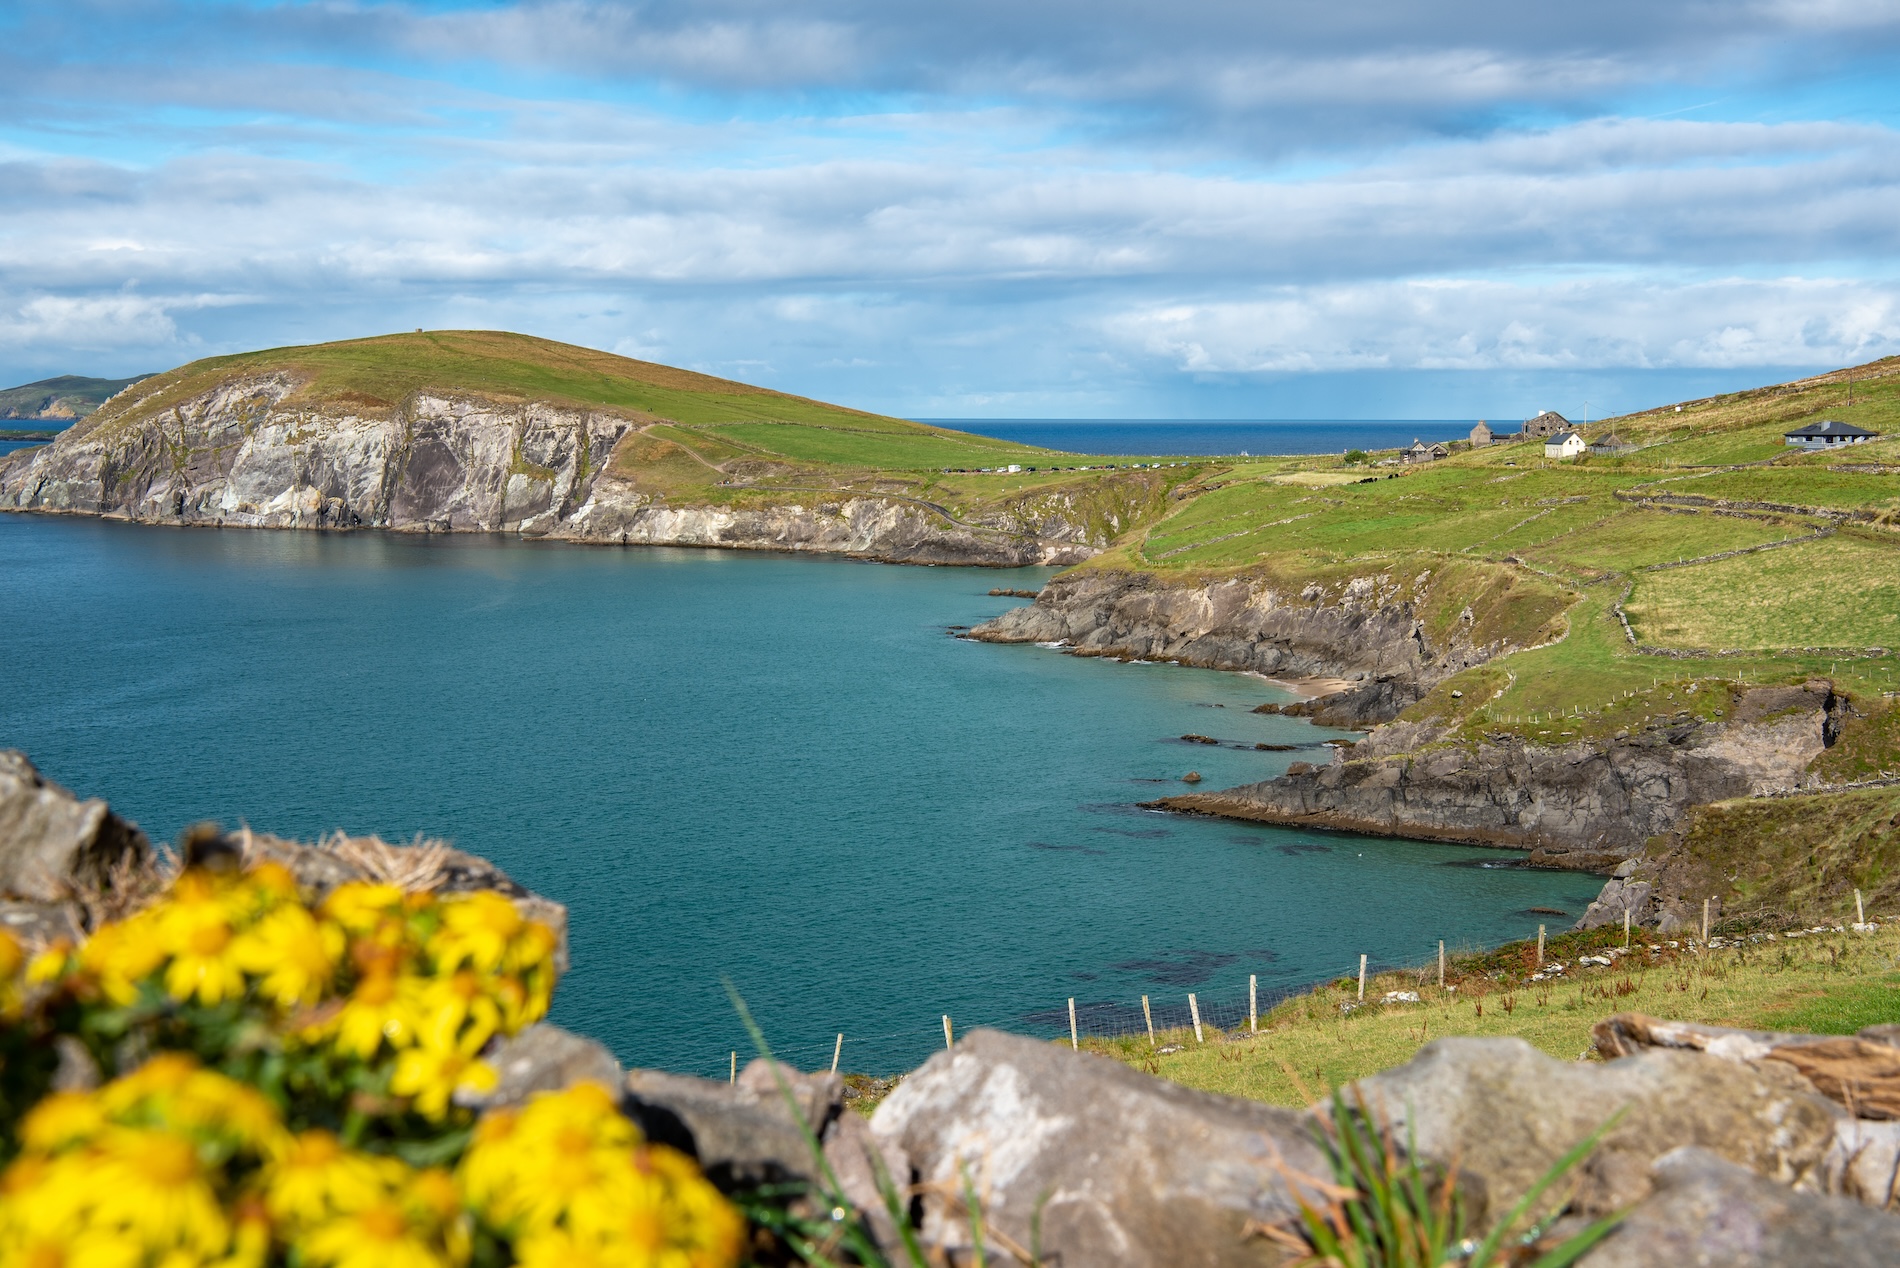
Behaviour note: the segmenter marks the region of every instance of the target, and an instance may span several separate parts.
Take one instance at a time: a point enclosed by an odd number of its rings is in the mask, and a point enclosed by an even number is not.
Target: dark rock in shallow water
[[[1024,1247],[1039,1209],[1041,1251],[1064,1265],[1276,1265],[1292,1256],[1252,1230],[1258,1224],[1286,1224],[1298,1216],[1285,1169],[1308,1175],[1329,1175],[1304,1116],[1294,1111],[1188,1090],[1107,1059],[1027,1038],[979,1028],[911,1074],[872,1116],[872,1135],[906,1159],[923,1191],[923,1232],[929,1243],[968,1251],[971,1226],[958,1201],[965,1174],[982,1198],[985,1225]]]

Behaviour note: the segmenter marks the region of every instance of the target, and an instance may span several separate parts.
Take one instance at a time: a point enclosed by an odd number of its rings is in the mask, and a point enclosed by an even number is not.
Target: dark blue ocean
[[[993,437],[1077,454],[1178,456],[1195,455],[1240,455],[1337,454],[1353,448],[1369,450],[1407,447],[1416,438],[1429,443],[1467,438],[1475,420],[1264,420],[1260,421],[979,419],[931,419],[922,421]]]
[[[1248,709],[1287,694],[1251,676],[1076,658],[1035,646],[989,646],[951,636],[1019,601],[985,594],[992,586],[1037,587],[1045,572],[898,567],[771,554],[536,544],[501,538],[150,528],[79,519],[0,514],[0,745],[26,749],[50,778],[109,802],[163,840],[203,817],[305,838],[330,830],[447,836],[571,907],[573,967],[558,996],[555,1019],[605,1039],[625,1061],[715,1075],[745,1043],[720,986],[729,975],[791,1058],[817,1067],[843,1030],[847,1069],[907,1069],[941,1042],[939,1016],[1055,1034],[1070,995],[1090,1026],[1133,1024],[1143,992],[1174,1017],[1192,990],[1206,1003],[1243,1001],[1250,972],[1270,995],[1373,962],[1424,961],[1437,941],[1487,943],[1535,933],[1537,904],[1578,911],[1596,888],[1587,876],[1472,865],[1511,858],[1497,852],[1176,818],[1137,809],[1198,769],[1207,789],[1260,778],[1316,751],[1257,752],[1254,743],[1313,745],[1327,733]],[[1189,731],[1220,738],[1221,747],[1181,742]]]

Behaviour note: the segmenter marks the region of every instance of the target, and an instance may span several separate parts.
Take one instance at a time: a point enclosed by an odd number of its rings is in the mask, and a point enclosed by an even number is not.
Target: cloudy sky
[[[203,354],[425,326],[512,328],[914,417],[1521,417],[1545,407],[1594,416],[1900,352],[1900,0],[1437,0],[934,0],[697,0],[693,3],[101,3],[0,3],[0,381],[160,369]]]

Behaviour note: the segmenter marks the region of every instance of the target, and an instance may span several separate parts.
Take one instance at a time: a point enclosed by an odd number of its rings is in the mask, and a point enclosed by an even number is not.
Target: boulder
[[[1148,1076],[1115,1061],[1024,1037],[979,1028],[908,1076],[871,1118],[872,1136],[905,1160],[922,1196],[924,1240],[955,1252],[973,1247],[971,1224],[962,1199],[966,1184],[976,1197],[990,1241],[1018,1254],[1039,1238],[1041,1253],[1064,1265],[1273,1265],[1291,1256],[1259,1229],[1293,1223],[1298,1212],[1289,1177],[1330,1175],[1308,1119],[1295,1111],[1198,1092]]]
[[[1402,1138],[1411,1131],[1421,1154],[1481,1179],[1491,1211],[1505,1212],[1568,1151],[1622,1108],[1626,1113],[1579,1169],[1572,1210],[1587,1215],[1604,1215],[1648,1196],[1651,1162],[1678,1146],[1701,1146],[1784,1185],[1816,1189],[1826,1186],[1825,1162],[1843,1111],[1787,1066],[1742,1067],[1701,1052],[1655,1050],[1605,1064],[1560,1061],[1515,1038],[1449,1038],[1429,1043],[1406,1065],[1360,1080],[1353,1087],[1375,1114],[1390,1118]],[[1553,1208],[1564,1186],[1556,1186],[1546,1200]]]
[[[619,1063],[602,1044],[553,1025],[541,1022],[503,1040],[485,1058],[499,1076],[497,1086],[486,1094],[456,1094],[456,1103],[479,1109],[515,1107],[539,1092],[561,1090],[582,1082],[594,1082],[616,1095],[623,1081]]]
[[[803,1129],[809,1128],[848,1201],[865,1216],[870,1233],[880,1247],[894,1251],[898,1238],[880,1187],[879,1171],[901,1188],[908,1174],[889,1152],[880,1155],[862,1116],[845,1110],[842,1078],[832,1073],[805,1075],[782,1065],[775,1067],[787,1086],[782,1091],[771,1064],[762,1059],[750,1063],[733,1084],[637,1068],[627,1074],[622,1106],[650,1140],[676,1148],[696,1159],[712,1183],[729,1193],[771,1184],[820,1185],[825,1177]]]
[[[138,828],[113,814],[104,801],[95,798],[80,800],[63,787],[45,780],[22,752],[0,749],[0,896],[42,904],[59,904],[110,888],[115,869],[149,863],[152,849]]]
[[[1868,1027],[1855,1036],[1754,1031],[1654,1019],[1641,1014],[1627,1013],[1615,1015],[1594,1027],[1596,1048],[1608,1059],[1661,1049],[1694,1050],[1755,1068],[1765,1061],[1797,1070],[1818,1091],[1858,1118],[1900,1121],[1900,1048],[1891,1025]]]
[[[1651,920],[1653,886],[1648,882],[1612,878],[1604,886],[1597,899],[1592,901],[1573,929],[1584,930],[1610,925],[1621,925],[1627,912],[1633,925],[1640,926]]]
[[[1580,1268],[1885,1268],[1900,1261],[1900,1219],[1840,1198],[1794,1191],[1702,1148],[1683,1146],[1665,1153],[1649,1169],[1653,1194],[1630,1212],[1621,1225],[1579,1261]]]

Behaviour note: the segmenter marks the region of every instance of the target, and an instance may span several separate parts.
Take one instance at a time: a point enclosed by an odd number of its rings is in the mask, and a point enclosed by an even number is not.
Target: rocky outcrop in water
[[[967,524],[938,507],[901,496],[759,491],[741,506],[675,505],[614,466],[615,450],[639,425],[621,416],[542,403],[501,404],[475,396],[416,394],[394,410],[309,409],[289,403],[300,385],[290,373],[278,373],[232,382],[160,412],[83,422],[48,446],[0,459],[0,509],[92,514],[157,524],[313,529],[375,528],[417,532],[501,532],[586,542],[687,545],[837,553],[903,562],[1013,566],[1075,563],[1092,555],[1102,542],[1079,516],[1071,520],[1048,508],[1004,509]]]
[[[1469,618],[1456,623],[1451,637],[1434,640],[1427,635],[1421,612],[1434,580],[1429,572],[1415,578],[1373,574],[1291,588],[1254,576],[1170,579],[1148,573],[1103,570],[1054,577],[1033,605],[1012,610],[971,631],[970,637],[985,641],[1062,644],[1078,654],[1178,662],[1185,665],[1286,677],[1341,677],[1354,682],[1350,689],[1329,698],[1325,723],[1352,727],[1390,719],[1446,676],[1510,650],[1505,644],[1485,644],[1471,636]]]
[[[1656,835],[1674,831],[1696,804],[1790,789],[1829,742],[1841,703],[1827,682],[1800,687],[1756,688],[1741,694],[1726,720],[1658,720],[1640,731],[1555,745],[1535,744],[1516,734],[1497,732],[1476,743],[1456,742],[1437,724],[1400,722],[1381,727],[1324,766],[1295,763],[1282,777],[1227,790],[1165,799],[1168,808],[1274,823],[1526,849],[1538,864],[1587,870],[1614,869]]]

